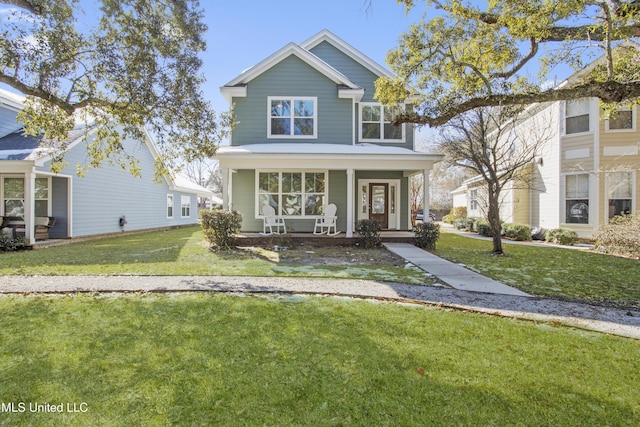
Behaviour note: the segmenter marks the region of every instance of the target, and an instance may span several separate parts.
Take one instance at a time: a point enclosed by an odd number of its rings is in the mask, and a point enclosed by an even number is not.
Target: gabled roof
[[[382,77],[384,76],[391,77],[392,73],[388,70],[334,34],[328,30],[324,29],[304,42],[300,44],[300,47],[309,51],[323,42],[327,42],[355,61],[375,74]]]
[[[335,68],[311,52],[312,48],[325,41],[329,43],[377,75],[384,76],[391,75],[388,71],[360,52],[327,30],[323,30],[300,45],[290,43],[257,64],[249,68],[219,89],[230,104],[232,97],[245,97],[247,93],[246,86],[249,82],[287,58],[295,56],[319,72],[338,85],[340,97],[361,99],[364,94],[364,90]]]

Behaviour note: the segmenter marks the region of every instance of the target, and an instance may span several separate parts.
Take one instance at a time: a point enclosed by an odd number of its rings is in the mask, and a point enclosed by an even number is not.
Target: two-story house
[[[548,130],[545,134],[547,138],[538,155],[527,169],[522,171],[525,185],[511,185],[503,193],[501,215],[504,222],[517,222],[550,229],[560,227],[574,230],[582,237],[589,237],[609,223],[611,218],[622,213],[638,212],[637,188],[640,183],[638,173],[640,166],[640,131],[637,124],[637,105],[621,108],[613,118],[608,120],[596,97],[534,105],[529,108],[536,112],[529,119],[519,124],[518,134],[535,135],[542,122]],[[485,217],[486,208],[483,198],[485,183],[477,177],[469,180],[453,192],[455,206],[467,206],[468,217]],[[582,74],[580,73],[563,83],[570,84]],[[522,143],[529,143],[525,137]]]
[[[414,151],[414,128],[410,125],[394,126],[392,121],[397,108],[410,108],[410,105],[391,107],[378,104],[373,97],[376,78],[390,74],[387,70],[330,32],[325,29],[299,45],[292,42],[242,73],[221,88],[221,92],[234,109],[236,124],[232,132],[230,146],[220,147],[216,155],[223,173],[224,183],[223,199],[225,208],[239,211],[243,217],[242,231],[262,231],[264,205],[271,205],[279,216],[283,217],[289,230],[308,232],[313,230],[314,220],[323,213],[324,205],[335,204],[338,208],[338,229],[352,236],[356,220],[377,219],[385,230],[410,230],[409,177],[422,173],[427,179],[434,163],[441,160],[442,156]],[[429,211],[428,185],[425,185],[425,211]]]
[[[51,171],[52,158],[47,149],[40,146],[40,137],[24,136],[23,124],[15,120],[25,100],[22,96],[0,89],[0,217],[2,221],[0,232],[14,237],[23,235],[30,244],[37,239],[69,238],[126,231],[168,227],[198,223],[198,197],[212,197],[211,192],[178,176],[166,176],[161,183],[154,182],[154,164],[159,152],[149,134],[144,141],[129,139],[123,141],[124,149],[138,159],[142,177],[136,177],[116,164],[111,164],[107,161],[99,168],[90,170],[86,176],[81,178],[77,176],[76,165],[85,163],[87,158],[87,147],[85,137],[91,140],[94,136],[90,125],[80,123],[68,136],[65,158],[66,165],[58,174]]]

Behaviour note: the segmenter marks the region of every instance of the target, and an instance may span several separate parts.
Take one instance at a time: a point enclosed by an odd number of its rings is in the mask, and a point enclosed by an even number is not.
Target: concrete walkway
[[[430,253],[413,245],[405,243],[384,243],[383,245],[392,252],[456,289],[468,291],[528,297],[531,295],[470,270],[460,265],[437,256]]]

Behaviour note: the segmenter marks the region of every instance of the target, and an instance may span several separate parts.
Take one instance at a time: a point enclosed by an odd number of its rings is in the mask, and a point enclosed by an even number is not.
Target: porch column
[[[349,238],[353,237],[354,213],[354,171],[353,169],[347,169],[346,174],[347,172],[347,224],[346,237]]]
[[[430,209],[429,186],[429,176],[430,170],[426,168],[423,172],[423,222],[430,222],[431,220],[429,214]]]
[[[33,245],[35,242],[34,234],[35,212],[35,182],[36,176],[35,171],[31,170],[25,173],[24,202],[25,239],[28,245]]]
[[[231,210],[230,205],[231,207],[231,181],[232,179],[231,174],[231,170],[228,168],[222,168],[222,174],[223,206],[223,210]]]

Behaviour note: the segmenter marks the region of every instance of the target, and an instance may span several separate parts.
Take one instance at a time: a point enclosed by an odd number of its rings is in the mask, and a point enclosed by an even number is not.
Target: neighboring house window
[[[587,132],[590,130],[589,115],[589,99],[580,99],[576,100],[567,100],[565,104],[566,109],[565,112],[565,134],[573,134]]]
[[[477,190],[471,190],[470,193],[470,210],[475,211],[479,209],[478,196]]]
[[[174,206],[174,198],[173,194],[168,194],[167,197],[167,218],[173,218],[174,214],[173,212]]]
[[[610,118],[606,120],[605,125],[606,131],[625,130],[631,130],[635,129],[634,112],[635,108],[631,108],[618,108],[615,113]]]
[[[268,138],[315,138],[317,134],[317,98],[313,97],[295,97],[291,98],[285,97],[268,97],[269,118],[268,123]]]
[[[35,216],[49,216],[49,178],[35,178]]]
[[[565,192],[566,214],[566,223],[589,224],[589,174],[575,174],[573,175],[566,175],[565,180],[566,185]]]
[[[608,198],[608,204],[609,208],[608,215],[609,219],[610,219],[617,215],[627,214],[631,213],[632,208],[633,176],[633,172],[612,172],[607,174]]]
[[[404,125],[398,126],[391,124],[395,117],[400,111],[400,107],[388,107],[375,103],[360,103],[360,126],[359,131],[360,141],[379,142],[389,141],[394,142],[400,142],[404,141]]]
[[[313,216],[321,215],[325,204],[327,188],[326,181],[326,172],[273,171],[258,171],[257,176],[258,193],[257,198],[259,216],[263,214],[263,206],[267,204],[273,207],[278,215],[294,217]]]
[[[24,218],[24,199],[25,195],[24,188],[24,178],[4,177],[3,180],[3,196],[2,194],[3,212],[3,216],[19,217]]]
[[[191,203],[191,197],[189,196],[181,196],[181,217],[184,218],[190,217]]]

